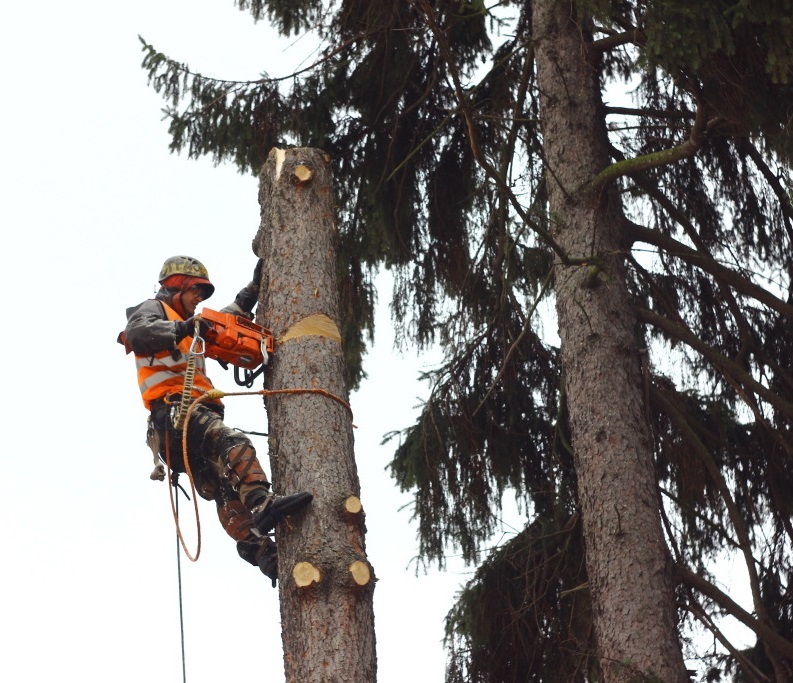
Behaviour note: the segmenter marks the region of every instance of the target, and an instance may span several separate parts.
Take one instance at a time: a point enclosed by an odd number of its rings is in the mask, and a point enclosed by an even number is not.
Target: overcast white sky
[[[182,677],[175,535],[166,485],[148,480],[152,463],[144,439],[146,413],[138,397],[133,362],[114,341],[125,322],[124,310],[153,294],[160,265],[166,256],[185,252],[204,260],[218,289],[212,304],[226,304],[247,281],[256,261],[249,247],[258,226],[257,181],[230,168],[170,155],[161,99],[147,87],[137,34],[200,71],[230,78],[256,78],[263,69],[280,76],[301,56],[301,44],[283,55],[266,24],[257,26],[229,0],[138,0],[126,3],[45,1],[37,3],[5,3],[0,13],[3,86],[0,208],[5,245],[0,255],[7,332],[1,336],[5,395],[0,540],[0,680],[12,681],[77,680],[89,682],[181,681]],[[380,682],[443,680],[443,618],[467,572],[453,560],[447,573],[416,574],[410,563],[417,545],[406,502],[384,470],[393,450],[379,445],[385,432],[408,425],[425,387],[411,380],[432,360],[394,352],[386,310],[379,317],[378,344],[365,363],[370,379],[352,398],[357,458],[367,519],[369,556],[378,577],[375,605]],[[238,558],[233,543],[220,528],[212,505],[200,500],[203,548],[197,564],[181,558],[188,682],[283,680],[277,593],[257,571]],[[226,422],[235,427],[263,431],[267,427],[259,399],[228,398]],[[236,390],[232,375],[213,363],[212,375],[219,389]],[[265,439],[253,437],[268,470]]]

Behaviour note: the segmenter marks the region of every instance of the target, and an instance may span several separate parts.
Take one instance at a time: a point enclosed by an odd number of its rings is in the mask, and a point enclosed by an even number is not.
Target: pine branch
[[[677,208],[667,196],[658,189],[657,185],[649,180],[643,173],[635,177],[635,182],[671,216],[683,229],[696,248],[697,253],[708,259],[715,260],[701,239],[698,232],[686,214]],[[721,294],[726,302],[732,315],[738,326],[743,345],[747,349],[753,342],[751,331],[751,326],[746,319],[745,315],[735,297],[731,287],[726,285],[723,281],[716,279]],[[626,226],[633,226],[634,224],[626,219]],[[615,155],[622,154],[617,150],[612,150]]]
[[[687,596],[688,600],[685,606],[688,611],[705,626],[733,657],[749,672],[755,672],[754,683],[760,683],[768,681],[745,655],[732,644],[698,600],[691,588],[687,586]],[[677,545],[669,519],[664,506],[660,504],[659,509],[666,533],[675,553],[675,564],[682,564],[682,556]],[[724,530],[710,523],[707,519],[700,515],[701,521],[707,525],[715,528],[716,532],[726,537]],[[662,489],[660,491],[679,504],[678,500],[667,491]],[[731,543],[736,543],[728,538]]]
[[[793,418],[793,405],[783,399],[775,392],[761,384],[742,368],[715,349],[705,343],[696,335],[684,325],[676,323],[655,312],[648,309],[641,308],[637,312],[637,319],[661,330],[670,337],[684,343],[700,354],[721,371],[725,378],[731,378],[735,380],[742,386],[755,393],[764,400],[789,417]]]
[[[773,191],[779,202],[785,221],[785,226],[790,240],[793,241],[793,228],[790,226],[793,221],[793,202],[790,194],[782,185],[777,174],[773,173],[760,153],[748,138],[738,138],[735,142],[738,150],[744,154],[750,157]]]
[[[595,54],[601,54],[616,47],[628,44],[632,44],[641,47],[646,43],[646,37],[643,31],[635,28],[621,33],[616,33],[594,41],[589,45],[590,51]]]
[[[686,214],[675,206],[667,196],[659,190],[656,184],[642,174],[634,177],[635,181],[651,199],[655,200],[683,229],[696,248],[697,252],[702,258],[715,263],[719,263],[708,251],[700,238],[699,233]],[[750,346],[758,358],[762,352],[762,348],[758,348],[751,332],[751,327],[734,295],[732,288],[741,291],[732,280],[725,281],[717,277],[717,284],[729,307],[731,313],[739,328],[744,349],[748,352]],[[665,252],[671,256],[679,255],[677,245],[669,245]],[[626,219],[626,223],[629,227],[628,232],[632,233],[633,228],[639,228],[646,232],[648,228],[636,225]],[[688,264],[702,267],[703,260],[696,262],[690,259],[685,259]],[[731,271],[737,277],[743,277],[745,282],[750,282],[747,276]],[[615,155],[622,154],[617,150],[612,150]],[[760,287],[759,291],[765,293],[768,291]],[[774,367],[770,360],[767,365]]]
[[[257,79],[245,80],[224,79],[208,76],[192,71],[187,64],[178,62],[160,53],[139,34],[138,38],[143,46],[142,50],[149,54],[144,60],[143,66],[148,69],[151,75],[153,66],[157,66],[150,58],[158,56],[157,63],[163,62],[170,68],[181,73],[186,77],[197,79],[207,82],[212,82],[227,86],[230,91],[233,87],[244,86],[252,86],[277,83],[295,78],[300,75],[312,71],[366,36],[365,32],[360,32],[330,50],[325,51],[319,59],[307,66],[280,77],[262,77]]]
[[[716,125],[717,120],[708,121],[704,104],[700,103],[697,108],[695,120],[687,140],[676,146],[668,149],[650,153],[630,159],[626,159],[612,164],[602,171],[593,179],[592,184],[594,188],[601,189],[618,178],[643,172],[651,169],[669,165],[681,160],[693,157],[701,147],[705,139],[708,129]]]
[[[549,271],[548,275],[543,283],[540,291],[526,314],[523,328],[518,336],[510,346],[506,354],[499,370],[487,391],[471,415],[476,415],[492,393],[496,385],[504,375],[511,357],[518,347],[530,328],[532,317],[536,309],[550,285],[553,271]]]
[[[468,103],[468,99],[463,90],[458,72],[455,65],[452,52],[444,33],[435,20],[433,11],[427,0],[409,0],[414,7],[423,15],[428,26],[433,33],[446,60],[457,98],[467,128],[469,142],[474,159],[485,172],[486,176],[495,182],[498,188],[506,193],[513,208],[523,221],[530,226],[559,257],[565,265],[570,265],[570,259],[546,229],[534,222],[520,204],[509,186],[504,179],[483,155],[477,134],[474,125],[474,119]]]
[[[606,115],[610,114],[641,117],[654,118],[667,120],[670,119],[676,119],[689,120],[695,117],[693,114],[684,111],[666,110],[650,108],[638,108],[611,106],[605,106]]]
[[[682,582],[688,586],[697,590],[715,602],[722,608],[754,632],[766,644],[781,655],[793,659],[793,643],[782,637],[773,629],[762,623],[745,610],[727,595],[705,579],[681,564],[675,564],[675,571]]]
[[[701,512],[694,510],[693,513],[699,522],[710,531],[718,535],[722,541],[729,550],[740,550],[740,544],[728,534],[726,529],[722,525],[715,522],[710,519]],[[665,525],[669,536],[669,541],[674,547],[674,557],[683,562],[683,555],[677,547],[677,540],[672,535],[672,526],[668,519],[663,505],[659,505],[659,511],[666,521]],[[679,495],[677,495],[666,487],[659,485],[658,487],[659,493],[680,508],[683,508],[683,502]]]
[[[666,414],[670,416],[681,431],[687,438],[688,443],[692,444],[697,455],[716,486],[726,506],[730,520],[735,530],[748,574],[755,612],[767,623],[770,621],[761,597],[760,584],[752,551],[751,540],[742,515],[720,469],[692,426],[685,411],[680,409],[665,393],[652,386],[650,387],[652,399],[660,404]]]
[[[705,255],[658,231],[625,220],[629,227],[631,239],[653,245],[669,254],[700,268],[714,277],[721,282],[728,285],[738,292],[754,299],[793,322],[793,305],[786,303],[762,287],[752,282],[733,270],[725,266],[712,257]]]
[[[705,628],[711,632],[714,636],[739,664],[747,675],[751,676],[751,680],[746,683],[770,683],[770,679],[762,673],[758,667],[748,658],[744,652],[735,647],[717,625],[695,597],[693,591],[689,590],[687,609],[697,619],[702,623]]]

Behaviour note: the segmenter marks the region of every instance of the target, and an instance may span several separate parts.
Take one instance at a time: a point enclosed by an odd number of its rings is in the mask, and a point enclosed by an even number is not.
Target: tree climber
[[[177,473],[186,471],[182,446],[182,430],[174,427],[173,416],[181,401],[192,338],[195,333],[195,312],[197,304],[213,295],[214,288],[202,263],[189,256],[175,256],[165,260],[159,275],[160,288],[155,297],[127,310],[127,326],[118,339],[135,357],[139,384],[144,405],[149,411],[147,440],[153,451]],[[240,556],[261,570],[275,584],[277,576],[277,553],[275,543],[268,535],[283,518],[307,505],[312,499],[312,494],[305,492],[284,496],[275,496],[250,440],[243,434],[224,425],[224,405],[218,400],[203,400],[194,410],[188,423],[187,455],[197,492],[205,499],[215,501],[219,518],[225,530],[236,542]],[[254,272],[254,278],[223,311],[249,317],[258,300],[261,259]],[[206,373],[204,355],[198,355],[191,395],[195,399],[214,387]],[[198,317],[202,337],[209,325]]]

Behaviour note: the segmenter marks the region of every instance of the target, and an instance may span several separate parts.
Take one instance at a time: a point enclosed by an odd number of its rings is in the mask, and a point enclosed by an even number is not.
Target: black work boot
[[[267,537],[263,537],[256,555],[256,563],[262,573],[270,579],[273,587],[275,589],[278,576],[278,569],[277,548],[275,542]]]
[[[237,549],[240,557],[255,566],[259,568],[261,572],[271,580],[273,588],[275,587],[278,576],[277,549],[275,542],[267,536],[253,540],[249,539],[237,542]]]
[[[259,539],[253,540],[246,540],[238,541],[236,545],[239,556],[246,561],[255,566],[257,566],[255,556],[260,544]]]
[[[261,510],[255,511],[253,522],[255,528],[263,535],[270,533],[275,527],[280,522],[288,516],[301,509],[310,503],[314,496],[307,492],[298,493],[280,497],[274,496],[267,500]]]

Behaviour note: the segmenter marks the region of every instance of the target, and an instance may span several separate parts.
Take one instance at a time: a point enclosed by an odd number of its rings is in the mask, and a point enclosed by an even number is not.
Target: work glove
[[[259,258],[255,267],[253,275],[252,281],[256,286],[258,290],[261,280],[262,275],[263,263],[263,259]]]
[[[176,321],[176,341],[179,342],[187,336],[194,336],[195,332],[195,327],[196,317],[192,316],[184,321]],[[212,327],[210,323],[199,317],[199,335],[203,338]]]
[[[245,313],[250,313],[258,302],[260,285],[263,265],[263,259],[259,258],[255,267],[252,280],[238,293],[234,303]]]

